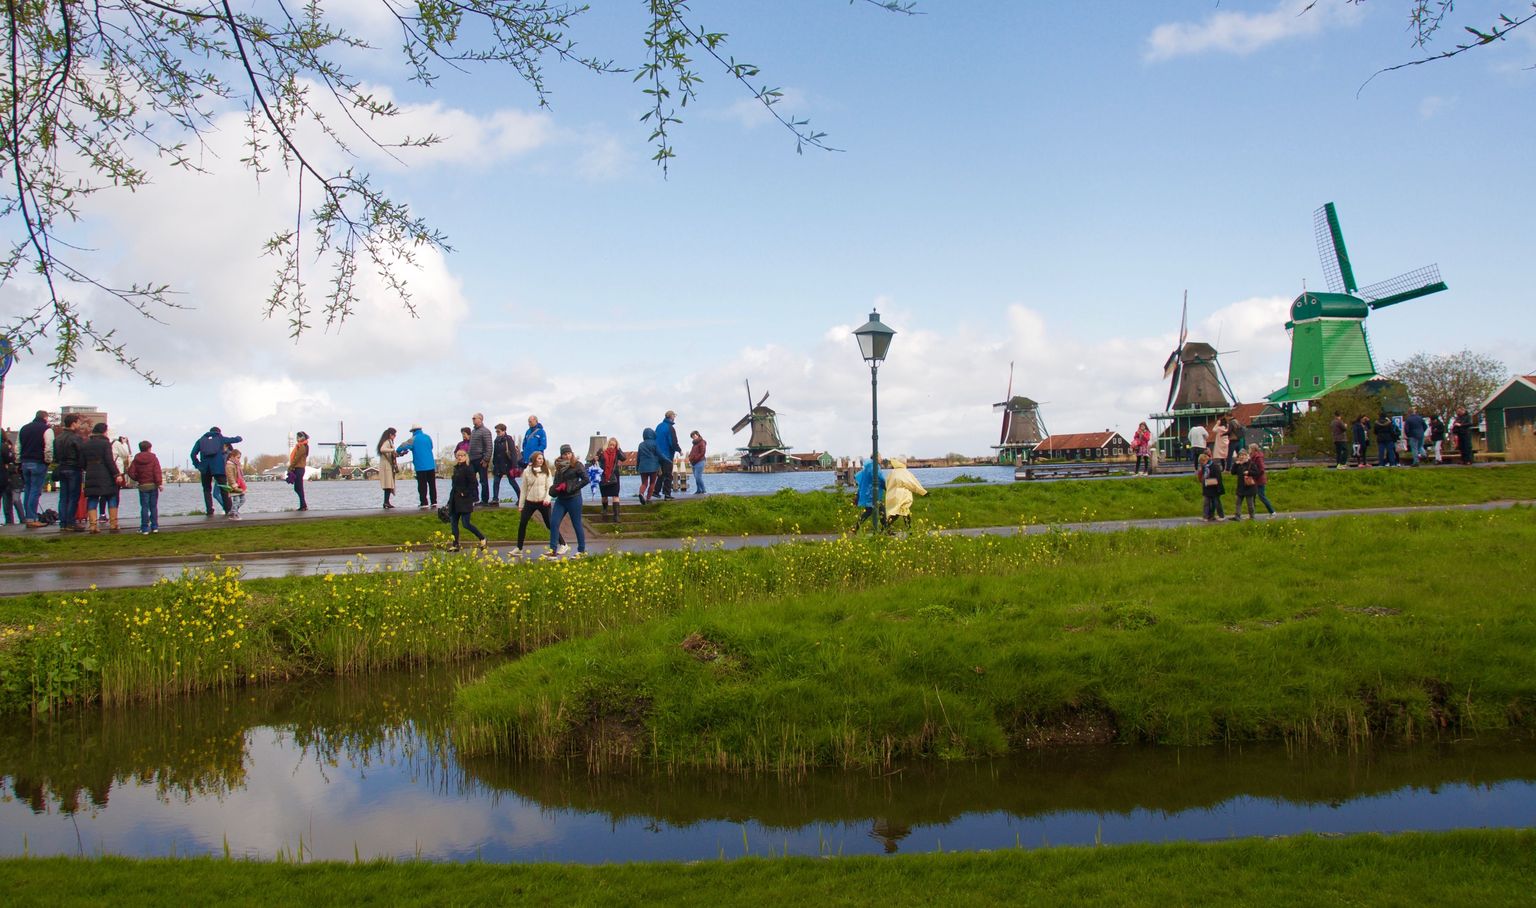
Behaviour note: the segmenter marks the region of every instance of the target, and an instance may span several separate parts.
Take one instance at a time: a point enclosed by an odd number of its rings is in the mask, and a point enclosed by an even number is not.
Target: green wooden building
[[[1485,440],[1487,451],[1504,454],[1506,460],[1536,460],[1536,375],[1516,376],[1491,396],[1481,407],[1487,430]]]

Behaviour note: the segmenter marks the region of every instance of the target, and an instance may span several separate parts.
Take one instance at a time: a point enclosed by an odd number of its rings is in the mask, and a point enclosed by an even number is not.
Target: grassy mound
[[[1505,567],[1529,562],[1536,538],[1530,509],[1498,513],[1360,517],[1099,535],[1056,534],[1025,538],[932,538],[888,554],[910,562],[885,584],[751,598],[728,605],[701,604],[670,616],[553,646],[496,670],[456,698],[455,740],[463,750],[539,757],[582,755],[595,765],[625,760],[785,771],[815,765],[882,765],[908,757],[968,758],[1026,747],[1121,740],[1192,744],[1223,740],[1334,741],[1380,735],[1406,740],[1454,729],[1522,728],[1536,719],[1536,579]],[[966,560],[978,566],[969,576],[947,569]]]

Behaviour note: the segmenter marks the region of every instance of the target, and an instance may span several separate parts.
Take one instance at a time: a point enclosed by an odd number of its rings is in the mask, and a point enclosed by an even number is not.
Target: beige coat
[[[883,477],[886,484],[885,504],[887,517],[910,516],[914,495],[926,495],[927,491],[902,461],[892,460],[892,470]]]
[[[392,443],[383,443],[377,448],[378,460],[378,479],[382,490],[393,491],[396,487],[396,477],[397,465],[395,448]]]
[[[551,503],[550,489],[553,481],[553,472],[536,473],[531,469],[526,469],[522,475],[521,495],[519,502],[519,507],[528,502],[541,503]]]

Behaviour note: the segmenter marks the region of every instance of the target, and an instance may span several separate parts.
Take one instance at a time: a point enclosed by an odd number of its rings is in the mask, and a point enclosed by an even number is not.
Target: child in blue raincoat
[[[857,486],[856,504],[863,510],[851,532],[856,534],[866,520],[872,520],[872,528],[877,532],[882,528],[882,521],[877,518],[877,512],[885,487],[885,477],[880,475],[877,490],[876,475],[876,462],[872,459],[866,459],[856,478]]]

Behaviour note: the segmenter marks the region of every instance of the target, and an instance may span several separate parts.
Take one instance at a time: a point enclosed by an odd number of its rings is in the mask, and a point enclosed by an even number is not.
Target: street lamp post
[[[862,357],[871,367],[871,423],[872,441],[871,456],[874,466],[874,476],[872,488],[872,496],[877,508],[875,515],[877,533],[881,516],[878,507],[880,464],[878,449],[878,403],[877,390],[878,368],[886,356],[895,331],[881,322],[877,311],[872,311],[868,322],[853,332],[858,342]]]

